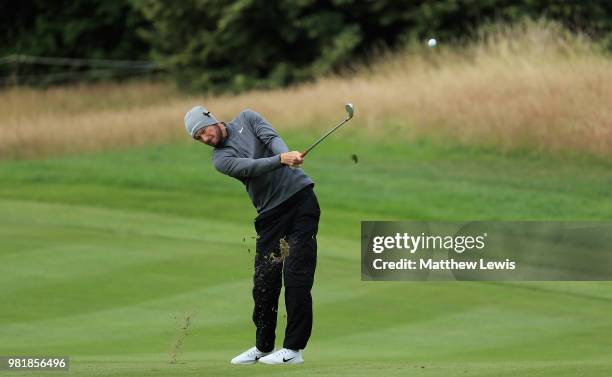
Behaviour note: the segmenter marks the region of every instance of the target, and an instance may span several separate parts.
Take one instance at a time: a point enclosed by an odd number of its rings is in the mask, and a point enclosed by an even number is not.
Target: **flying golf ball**
[[[432,38],[430,39],[429,39],[427,43],[430,48],[436,47],[437,43],[436,39]]]

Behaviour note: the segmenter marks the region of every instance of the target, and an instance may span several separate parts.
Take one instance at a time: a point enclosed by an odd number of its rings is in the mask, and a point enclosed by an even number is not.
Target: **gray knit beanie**
[[[189,135],[193,138],[199,130],[208,126],[215,124],[220,122],[212,115],[212,113],[205,108],[201,106],[195,106],[189,111],[185,114],[184,121],[185,127]]]

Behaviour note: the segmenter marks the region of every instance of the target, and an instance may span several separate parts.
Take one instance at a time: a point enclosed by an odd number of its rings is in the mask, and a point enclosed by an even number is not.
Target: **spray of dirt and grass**
[[[279,253],[275,254],[271,252],[268,255],[269,259],[270,259],[275,263],[282,263],[289,256],[290,252],[290,247],[285,237],[279,239]]]
[[[184,112],[196,104],[205,104],[219,119],[230,120],[240,109],[251,108],[261,113],[282,132],[288,128],[327,129],[342,116],[342,105],[349,100],[357,106],[352,128],[365,130],[371,138],[374,134],[408,140],[423,135],[470,144],[492,145],[504,150],[523,148],[560,154],[570,151],[608,157],[612,155],[612,59],[585,36],[569,33],[557,24],[544,21],[529,21],[515,25],[490,28],[464,47],[442,42],[434,49],[422,47],[395,54],[381,54],[368,66],[358,67],[349,75],[322,78],[314,82],[287,89],[251,92],[233,96],[188,96],[177,92],[168,85],[147,83],[118,85],[107,84],[37,90],[17,88],[0,91],[0,158],[34,158],[50,155],[183,140],[188,143],[182,124]]]
[[[186,313],[184,313],[179,317],[174,317],[177,322],[177,334],[171,345],[169,353],[169,364],[175,364],[180,363],[179,358],[183,352],[186,338],[189,334],[192,324],[193,319],[196,315],[197,311],[193,310]]]

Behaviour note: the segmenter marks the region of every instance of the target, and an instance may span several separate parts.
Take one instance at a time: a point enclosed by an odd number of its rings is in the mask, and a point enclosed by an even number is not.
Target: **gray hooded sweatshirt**
[[[286,144],[268,122],[257,112],[250,110],[244,110],[234,119],[226,125],[228,136],[214,148],[213,161],[215,168],[222,173],[238,179],[244,184],[254,206],[259,214],[263,213],[279,205],[303,188],[314,183],[302,169],[293,169],[281,164],[280,154],[288,151]]]

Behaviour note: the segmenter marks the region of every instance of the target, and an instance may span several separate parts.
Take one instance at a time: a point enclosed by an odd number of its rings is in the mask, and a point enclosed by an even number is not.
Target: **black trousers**
[[[316,237],[320,215],[320,207],[311,185],[300,191],[278,206],[258,216],[255,220],[255,227],[258,235],[256,246],[255,267],[253,292],[254,306],[252,318],[256,328],[256,346],[260,351],[268,352],[274,349],[279,295],[284,277],[287,324],[283,347],[296,350],[305,348],[311,334],[313,317],[311,290],[316,267],[317,247]],[[281,239],[285,240],[281,247]]]

